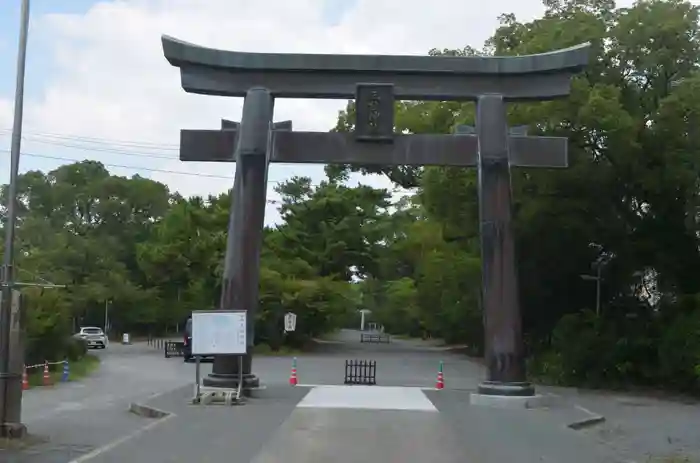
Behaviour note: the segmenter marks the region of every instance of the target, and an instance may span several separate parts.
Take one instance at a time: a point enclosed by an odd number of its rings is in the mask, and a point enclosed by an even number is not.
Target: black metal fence
[[[345,360],[345,373],[344,384],[365,385],[376,385],[376,369],[377,365],[375,360]]]
[[[379,333],[360,333],[360,343],[391,343],[391,337],[389,334]]]
[[[157,348],[155,349],[160,349],[164,347],[165,342],[167,342],[167,340],[163,338],[158,338],[149,336],[146,341],[149,346]]]

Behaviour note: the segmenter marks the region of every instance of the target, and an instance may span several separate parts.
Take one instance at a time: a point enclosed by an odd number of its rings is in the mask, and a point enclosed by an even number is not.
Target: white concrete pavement
[[[310,390],[255,459],[252,463],[277,463],[283,461],[290,463],[355,462],[378,461],[410,463],[415,462],[455,463],[464,461],[463,450],[434,405],[419,388],[360,386],[320,386]]]

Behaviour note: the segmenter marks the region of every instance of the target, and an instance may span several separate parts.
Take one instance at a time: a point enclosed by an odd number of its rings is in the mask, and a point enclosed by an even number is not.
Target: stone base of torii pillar
[[[545,408],[550,406],[553,400],[553,396],[537,394],[530,396],[515,396],[495,395],[472,393],[470,396],[470,405],[506,409],[524,409]]]
[[[485,406],[497,408],[522,409],[540,408],[549,406],[551,403],[552,396],[537,394],[532,383],[526,382],[508,382],[484,381],[478,385],[477,393],[470,394],[470,404],[477,406]]]
[[[202,384],[207,387],[238,388],[239,376],[234,374],[217,374],[213,373],[202,379]],[[253,373],[243,374],[243,389],[256,389],[260,387],[260,379]]]
[[[202,386],[209,387],[225,389],[237,389],[241,376],[239,373],[239,356],[235,355],[229,356],[216,356],[214,360],[213,372],[202,379]],[[242,392],[247,396],[252,392],[262,388],[260,378],[251,371],[252,363],[252,356],[248,354],[243,356]]]

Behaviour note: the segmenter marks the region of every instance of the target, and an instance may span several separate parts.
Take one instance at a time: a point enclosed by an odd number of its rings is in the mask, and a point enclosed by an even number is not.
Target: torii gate
[[[243,361],[244,387],[255,388],[260,381],[251,371],[254,334],[254,317],[258,301],[259,264],[267,186],[267,171],[270,162],[442,166],[477,167],[479,175],[479,200],[482,265],[482,287],[487,368],[487,379],[479,385],[479,393],[490,395],[531,396],[536,392],[526,378],[511,210],[510,166],[544,168],[564,168],[568,165],[566,137],[531,137],[507,128],[506,101],[549,100],[569,96],[571,78],[582,71],[589,61],[589,44],[538,55],[503,57],[445,57],[247,53],[205,48],[165,36],[161,37],[165,58],[180,70],[183,90],[192,93],[245,98],[241,124],[225,121],[221,130],[181,130],[180,159],[186,161],[237,162],[226,252],[220,309],[248,311],[248,351]],[[460,127],[455,135],[407,135],[394,133],[394,100],[477,101],[476,129]],[[356,99],[355,133],[293,132],[289,121],[272,124],[274,98]],[[235,356],[217,356],[206,385],[228,387],[238,385],[238,363]]]

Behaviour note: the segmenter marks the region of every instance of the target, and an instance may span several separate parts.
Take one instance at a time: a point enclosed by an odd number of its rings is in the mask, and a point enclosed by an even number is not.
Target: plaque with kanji
[[[389,142],[393,140],[394,130],[394,88],[392,84],[358,84],[356,91],[356,116],[355,133],[357,141],[378,142]]]

